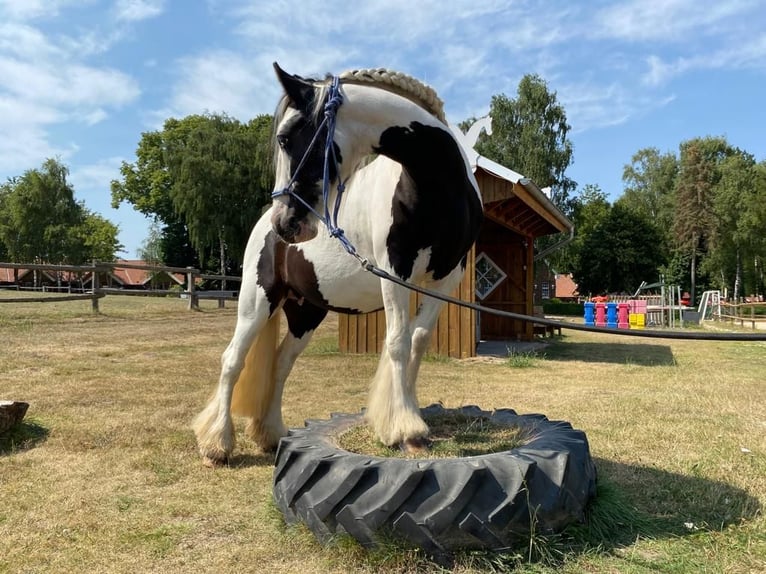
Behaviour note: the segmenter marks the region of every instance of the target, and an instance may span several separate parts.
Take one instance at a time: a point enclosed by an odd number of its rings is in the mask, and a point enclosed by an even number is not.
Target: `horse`
[[[366,420],[381,443],[414,452],[427,447],[428,427],[420,415],[416,392],[417,373],[443,303],[425,296],[414,317],[410,316],[410,291],[404,287],[369,273],[360,262],[368,263],[394,277],[445,294],[452,292],[464,274],[468,253],[477,236],[483,217],[482,199],[471,166],[458,140],[446,123],[442,103],[433,89],[405,74],[379,69],[352,70],[333,78],[311,79],[287,73],[275,63],[274,68],[283,92],[274,115],[275,190],[271,206],[254,226],[246,247],[235,332],[222,356],[219,382],[212,399],[192,423],[201,455],[206,465],[225,464],[234,447],[233,414],[250,418],[246,431],[263,451],[274,450],[287,431],[282,419],[282,392],[291,368],[328,312],[364,313],[384,308],[386,321],[385,342],[369,392]],[[280,312],[287,318],[287,333],[278,341]],[[330,232],[319,229],[324,221]]]

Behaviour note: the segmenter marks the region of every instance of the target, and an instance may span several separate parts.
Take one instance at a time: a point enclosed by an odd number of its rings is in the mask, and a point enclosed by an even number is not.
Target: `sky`
[[[680,142],[697,136],[718,135],[761,160],[766,159],[766,8],[765,0],[628,0],[575,2],[563,0],[0,0],[0,182],[41,166],[45,158],[57,157],[69,168],[76,199],[119,226],[124,258],[133,258],[147,236],[150,221],[127,204],[111,208],[110,181],[118,178],[122,161],[133,162],[142,132],[160,130],[166,118],[221,111],[242,121],[273,112],[280,93],[271,64],[276,61],[289,72],[312,77],[357,68],[385,67],[413,75],[434,87],[444,101],[450,123],[487,115],[492,95],[515,96],[519,80],[528,73],[541,75],[566,111],[575,160],[566,174],[580,185],[598,184],[613,201],[623,193],[622,172],[634,153],[647,146],[677,153]]]

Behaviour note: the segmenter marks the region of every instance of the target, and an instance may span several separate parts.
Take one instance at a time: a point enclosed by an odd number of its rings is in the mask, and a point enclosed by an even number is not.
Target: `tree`
[[[660,230],[666,236],[668,247],[672,236],[671,231],[673,225],[676,181],[679,169],[678,160],[674,154],[669,152],[662,155],[657,148],[652,147],[639,150],[631,157],[631,164],[624,166],[622,179],[624,184],[623,195],[616,201],[621,203],[638,214],[655,222]]]
[[[166,160],[166,141],[174,137],[183,138],[185,133],[175,133],[183,127],[173,124],[178,130],[169,129],[142,133],[136,152],[136,159],[134,163],[122,162],[120,169],[121,180],[112,180],[111,185],[112,208],[118,208],[124,202],[132,204],[134,209],[152,218],[161,225],[164,263],[175,266],[199,266],[199,258],[191,246],[187,228],[181,216],[175,211],[170,194],[172,183]]]
[[[9,256],[12,260],[26,262],[39,261],[57,263],[63,261],[71,245],[68,236],[68,229],[81,223],[81,207],[75,202],[73,189],[67,181],[68,168],[56,160],[47,159],[41,169],[28,170],[20,177],[8,184],[3,203],[2,224],[0,224],[1,240],[4,244]]]
[[[13,180],[10,180],[4,184],[0,185],[0,261],[6,261],[10,259],[9,253],[5,244],[4,237],[9,232],[4,230],[6,216],[4,214],[6,214],[8,197],[12,190]]]
[[[115,207],[125,201],[162,224],[162,249],[165,262],[177,265],[196,265],[200,262],[217,262],[222,270],[228,260],[241,260],[249,232],[270,199],[273,177],[270,167],[271,141],[271,116],[258,116],[245,125],[226,115],[190,115],[180,120],[171,118],[166,121],[162,131],[144,133],[138,146],[136,163],[123,163],[121,169],[122,179],[112,181],[112,202]]]
[[[185,120],[193,123],[184,140],[174,139],[167,144],[166,157],[172,181],[170,196],[175,210],[186,223],[192,243],[202,259],[214,255],[218,256],[221,274],[225,274],[225,266],[229,253],[237,260],[242,259],[247,238],[264,205],[269,202],[271,189],[262,187],[263,182],[268,181],[253,158],[266,156],[270,147],[269,140],[259,141],[247,126],[224,115],[213,115],[200,118],[193,116]]]
[[[516,99],[510,98],[503,94],[492,96],[490,111],[492,118],[492,135],[481,134],[475,148],[479,153],[530,178],[541,188],[550,187],[552,191],[551,199],[559,208],[568,214],[569,196],[577,184],[565,175],[566,170],[572,162],[573,147],[567,136],[571,128],[567,121],[565,110],[558,101],[555,92],[551,93],[543,79],[536,75],[527,75],[519,83]]]
[[[149,264],[156,265],[161,265],[164,260],[164,256],[162,242],[162,232],[158,221],[151,224],[148,237],[143,241],[141,246],[138,250],[138,256],[144,261]]]
[[[764,201],[766,201],[766,188],[759,186],[758,169],[753,156],[740,150],[736,150],[719,162],[720,177],[713,189],[712,207],[714,215],[714,225],[711,231],[708,254],[704,262],[705,270],[709,272],[715,285],[722,289],[727,288],[736,301],[743,293],[756,293],[759,289],[757,275],[758,259],[764,255],[764,233],[766,229],[766,220],[762,219]]]
[[[475,147],[480,154],[522,174],[536,183],[541,189],[550,188],[550,199],[565,215],[570,216],[572,209],[570,194],[576,187],[576,183],[564,174],[572,161],[573,147],[567,136],[571,128],[567,121],[565,110],[558,100],[555,92],[551,92],[543,79],[536,75],[527,74],[520,81],[515,99],[502,94],[492,96],[490,108],[492,120],[492,136],[481,133]],[[562,241],[561,233],[556,235],[538,238],[535,242],[537,251],[542,252]],[[567,250],[548,255],[548,260],[554,267],[565,268],[570,257]]]
[[[580,293],[633,292],[645,279],[656,277],[658,268],[665,262],[665,256],[661,249],[660,232],[652,222],[620,204],[615,204],[583,239],[573,274],[574,279],[578,284]]]
[[[715,219],[713,208],[713,189],[720,178],[719,162],[732,153],[732,149],[724,138],[705,137],[688,140],[681,144],[679,171],[676,188],[676,199],[673,228],[673,232],[676,244],[680,250],[685,251],[689,258],[689,268],[691,301],[694,305],[696,294],[698,261],[707,254]]]
[[[94,260],[101,261],[114,261],[116,253],[124,250],[124,246],[118,242],[119,227],[100,215],[84,209],[83,221],[72,229],[73,236],[78,243],[80,249],[73,249],[70,256],[70,263],[79,264]]]
[[[569,272],[576,267],[581,256],[583,241],[602,220],[609,214],[611,207],[606,195],[597,184],[586,184],[575,198],[571,201],[571,219],[574,224],[575,234],[572,242],[559,253],[558,264],[560,271]]]
[[[99,215],[91,212],[75,199],[74,190],[67,180],[68,168],[57,160],[48,158],[40,169],[29,170],[19,177],[11,180],[0,188],[0,242],[7,257],[13,261],[79,264],[90,259],[113,260],[116,252],[122,248],[117,239],[118,227]]]

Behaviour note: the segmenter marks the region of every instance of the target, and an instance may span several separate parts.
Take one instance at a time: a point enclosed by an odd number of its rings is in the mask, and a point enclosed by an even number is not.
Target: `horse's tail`
[[[278,310],[268,320],[265,326],[256,337],[247,353],[244,366],[238,378],[233,391],[231,409],[232,414],[251,418],[255,421],[262,421],[266,417],[274,396],[275,380],[275,367],[281,314]]]

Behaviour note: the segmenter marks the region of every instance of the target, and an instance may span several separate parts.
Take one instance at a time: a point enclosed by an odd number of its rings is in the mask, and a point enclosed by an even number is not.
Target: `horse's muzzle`
[[[277,211],[272,215],[272,227],[282,240],[288,243],[301,243],[312,239],[316,236],[318,231],[316,225],[308,222],[304,219],[300,219],[289,214],[290,210],[288,208],[288,214],[282,215]]]

